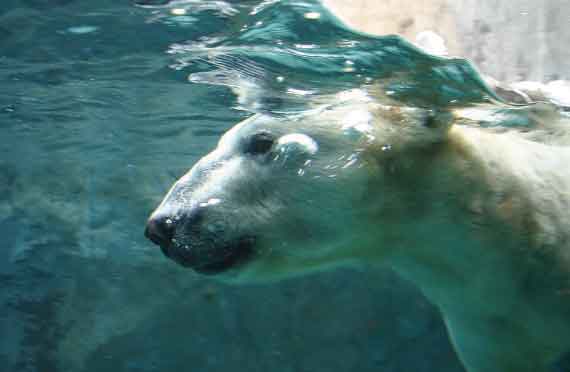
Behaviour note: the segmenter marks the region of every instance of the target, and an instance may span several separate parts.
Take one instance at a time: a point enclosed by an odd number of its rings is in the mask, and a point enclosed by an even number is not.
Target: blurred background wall
[[[369,0],[324,0],[323,2],[343,21],[350,26],[368,33],[381,34],[399,34],[414,42],[420,32],[429,30],[435,32],[445,40],[450,55],[468,58],[474,62],[484,73],[498,80],[509,82],[525,80],[545,81],[570,78],[570,10],[570,2],[566,0],[505,0],[501,1],[489,0],[385,0],[381,1]]]

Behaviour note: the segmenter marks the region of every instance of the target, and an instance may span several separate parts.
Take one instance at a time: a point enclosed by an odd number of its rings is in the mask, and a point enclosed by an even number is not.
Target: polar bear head
[[[238,124],[223,135],[215,149],[195,164],[188,173],[176,182],[149,219],[145,235],[161,247],[164,254],[180,264],[201,273],[216,274],[235,280],[244,280],[290,276],[353,262],[366,256],[367,252],[382,253],[376,247],[382,231],[382,215],[379,211],[393,196],[384,185],[389,178],[390,159],[403,159],[415,150],[440,142],[448,126],[442,115],[431,111],[414,108],[382,106],[352,92],[336,98],[330,103],[298,116],[289,116],[285,119],[261,115],[256,115]]]

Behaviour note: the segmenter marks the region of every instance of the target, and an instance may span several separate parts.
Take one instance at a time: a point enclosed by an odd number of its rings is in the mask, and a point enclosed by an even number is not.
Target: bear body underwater
[[[443,112],[380,104],[361,91],[345,92],[309,113],[284,120],[257,114],[235,126],[222,137],[216,149],[199,161],[170,191],[148,221],[146,233],[172,259],[199,272],[217,275],[230,281],[269,280],[333,268],[342,265],[388,265],[420,287],[426,296],[439,307],[457,353],[469,372],[547,372],[551,363],[570,348],[570,150],[559,137],[537,139],[519,131],[497,131],[466,124],[461,112]]]

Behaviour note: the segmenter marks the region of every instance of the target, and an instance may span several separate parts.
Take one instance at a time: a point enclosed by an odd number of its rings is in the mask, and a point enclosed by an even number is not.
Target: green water
[[[445,60],[425,54],[398,37],[373,38],[346,30],[317,3],[292,1],[173,1],[3,0],[0,10],[0,276],[0,370],[5,371],[339,371],[461,371],[436,312],[412,287],[388,273],[343,271],[266,286],[230,287],[198,276],[171,263],[142,235],[146,218],[173,181],[214,145],[221,133],[254,111],[285,115],[305,109],[308,98],[374,83],[400,103],[425,107],[445,107],[494,102],[497,97],[484,84],[472,65],[463,60]],[[318,20],[305,15],[320,12]]]

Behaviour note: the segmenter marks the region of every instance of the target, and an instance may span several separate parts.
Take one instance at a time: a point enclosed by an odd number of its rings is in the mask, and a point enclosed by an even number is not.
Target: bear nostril
[[[162,216],[160,217],[151,217],[148,221],[145,230],[145,236],[153,242],[161,247],[165,247],[170,245],[175,230],[173,221],[170,217],[166,216]]]

